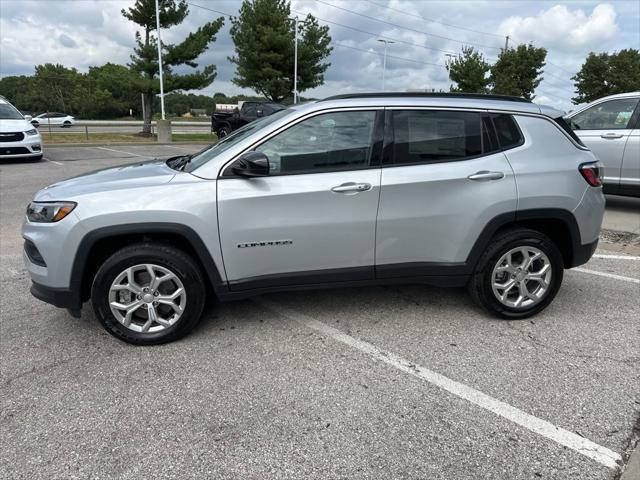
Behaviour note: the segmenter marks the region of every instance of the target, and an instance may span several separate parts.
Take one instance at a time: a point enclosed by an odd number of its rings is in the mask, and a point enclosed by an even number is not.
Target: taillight
[[[590,186],[597,187],[602,185],[602,166],[598,163],[587,163],[579,166],[579,170],[581,174]]]

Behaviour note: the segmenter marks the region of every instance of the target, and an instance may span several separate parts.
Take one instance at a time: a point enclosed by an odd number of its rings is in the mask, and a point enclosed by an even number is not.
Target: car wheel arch
[[[94,230],[86,234],[81,241],[77,250],[72,266],[70,286],[71,290],[78,293],[81,303],[89,299],[92,281],[100,265],[111,255],[121,248],[135,243],[152,242],[167,244],[177,247],[191,255],[200,266],[208,283],[207,287],[217,296],[225,293],[226,287],[219,270],[208,249],[198,233],[191,228],[182,224],[153,222],[145,224],[125,224],[105,227]]]

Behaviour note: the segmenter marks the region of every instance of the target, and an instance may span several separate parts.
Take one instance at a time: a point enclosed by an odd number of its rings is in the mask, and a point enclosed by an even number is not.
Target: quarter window
[[[500,148],[504,150],[518,146],[522,143],[523,137],[512,116],[507,114],[496,114],[492,116]]]
[[[416,110],[412,111],[393,111],[394,144],[393,149],[395,164],[423,163],[453,161],[477,156],[492,150],[486,126],[480,113],[472,112]]]
[[[337,112],[318,115],[303,121],[282,132],[259,146],[256,150],[265,153],[269,160],[271,174],[304,173],[311,173],[323,171],[334,171],[367,168],[371,156],[373,135],[376,115],[376,111],[353,111],[351,112]]]
[[[637,98],[626,98],[603,102],[575,115],[570,118],[571,127],[575,130],[606,130],[625,129],[630,128],[629,124],[634,111],[639,101]]]

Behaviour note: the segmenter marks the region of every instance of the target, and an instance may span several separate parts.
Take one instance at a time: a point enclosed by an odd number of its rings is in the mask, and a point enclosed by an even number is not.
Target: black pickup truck
[[[241,109],[231,113],[213,112],[211,119],[211,131],[220,138],[227,135],[233,131],[259,118],[270,115],[287,107],[280,104],[269,102],[255,102],[245,101],[242,105]]]

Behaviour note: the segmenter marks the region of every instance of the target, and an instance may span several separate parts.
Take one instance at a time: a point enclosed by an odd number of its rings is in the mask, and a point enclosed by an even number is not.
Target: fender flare
[[[187,240],[197,255],[196,261],[199,261],[216,295],[223,294],[227,291],[227,286],[209,251],[199,235],[191,228],[182,224],[165,222],[152,222],[148,223],[123,224],[98,228],[87,233],[81,240],[75,255],[72,267],[70,285],[71,291],[78,294],[78,304],[82,303],[82,286],[89,254],[98,241],[125,235],[140,235],[164,233],[179,235]]]

